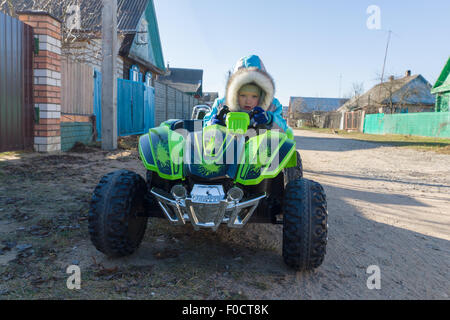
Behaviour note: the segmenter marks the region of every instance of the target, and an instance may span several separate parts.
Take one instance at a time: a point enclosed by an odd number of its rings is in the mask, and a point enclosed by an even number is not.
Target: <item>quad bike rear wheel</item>
[[[283,257],[286,264],[290,267],[298,271],[305,270],[310,270],[319,267],[322,263],[326,254],[327,234],[327,205],[325,192],[319,183],[303,178],[288,182],[286,187],[283,202]]]
[[[126,170],[120,170],[108,174],[102,177],[93,194],[90,206],[89,217],[89,230],[91,241],[98,250],[109,256],[126,256],[132,254],[139,246],[144,236],[148,219],[145,215],[146,209],[146,202],[147,188],[145,180],[139,175],[133,172]]]

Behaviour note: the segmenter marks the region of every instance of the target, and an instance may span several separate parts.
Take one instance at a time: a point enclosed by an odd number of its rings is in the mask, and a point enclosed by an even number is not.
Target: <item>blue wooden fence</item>
[[[155,99],[154,88],[146,85],[142,82],[138,82],[122,79],[118,79],[117,90],[117,110],[118,136],[125,136],[146,133],[150,128],[154,127],[154,113]],[[94,113],[96,116],[96,123],[98,136],[98,140],[101,140],[101,73],[96,70],[94,74]]]

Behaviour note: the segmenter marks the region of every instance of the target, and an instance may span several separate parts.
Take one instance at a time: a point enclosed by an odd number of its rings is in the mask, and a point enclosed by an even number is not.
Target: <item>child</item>
[[[227,83],[226,88],[225,97],[220,99],[216,99],[211,112],[204,117],[204,122],[205,126],[215,124],[222,124],[222,119],[218,119],[218,115],[223,106],[228,106],[229,110],[233,112],[247,112],[256,111],[253,120],[258,124],[264,124],[270,129],[277,129],[286,131],[288,127],[286,122],[282,117],[282,106],[278,100],[274,98],[275,86],[273,79],[266,71],[261,59],[257,55],[252,55],[240,59],[237,63],[232,74]]]

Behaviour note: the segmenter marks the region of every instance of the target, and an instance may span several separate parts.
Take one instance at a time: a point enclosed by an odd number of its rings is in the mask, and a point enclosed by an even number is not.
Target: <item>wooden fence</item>
[[[93,74],[94,76],[93,68],[89,65],[70,60],[68,57],[62,56],[61,77],[61,112],[66,114],[89,115],[93,114],[93,103],[94,81]]]
[[[310,113],[296,113],[296,120],[290,122],[293,123],[294,127],[305,126],[321,128],[326,128],[339,129],[341,120],[342,114],[337,112],[314,112]]]
[[[61,112],[65,114],[90,115],[94,113],[93,107],[94,103],[94,71],[91,66],[71,60],[63,55],[62,59],[61,82]],[[193,106],[199,103],[197,99],[181,91],[159,82],[155,80],[155,86],[154,125],[157,126],[162,122],[169,119],[189,119],[191,115]],[[98,99],[100,97],[98,92]]]
[[[289,124],[294,127],[298,127],[305,126],[321,128],[339,129],[359,131],[363,131],[364,116],[364,112],[360,111],[350,112],[345,113],[335,112],[323,112],[301,113],[296,113],[295,116],[290,119]]]
[[[157,126],[162,122],[169,119],[189,119],[191,115],[193,107],[199,103],[198,100],[191,96],[186,94],[183,92],[160,82],[155,81],[155,126]]]

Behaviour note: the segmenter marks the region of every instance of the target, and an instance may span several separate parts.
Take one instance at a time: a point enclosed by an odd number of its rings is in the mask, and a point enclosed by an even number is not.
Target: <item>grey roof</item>
[[[160,76],[158,77],[158,81],[159,81],[184,92],[197,92],[201,90],[203,79],[203,70],[199,69],[173,68],[168,68],[166,75]]]
[[[63,21],[66,14],[65,11],[68,6],[72,4],[79,4],[81,13],[81,29],[84,31],[97,31],[101,29],[102,4],[102,0],[55,0],[51,1],[45,0],[15,0],[11,2],[15,11],[38,10],[46,11],[57,18]],[[117,0],[118,14],[118,27],[119,31],[135,31],[140,19],[148,4],[148,0]],[[0,8],[3,11],[9,14],[10,12],[8,3],[4,3]]]
[[[327,112],[336,110],[345,103],[349,99],[335,98],[328,98],[306,97],[291,97],[290,100],[289,106],[291,109],[294,108],[293,112],[304,112],[321,111],[325,111]]]
[[[218,92],[203,92],[203,98],[205,99],[207,98],[213,101],[218,98],[219,94]]]
[[[407,76],[378,84],[365,93],[358,97],[353,97],[341,107],[339,111],[344,110],[351,110],[363,108],[370,106],[377,106],[386,105],[391,103],[395,104],[414,105],[435,105],[435,99],[431,93],[431,85],[424,77],[419,74],[415,75]]]

